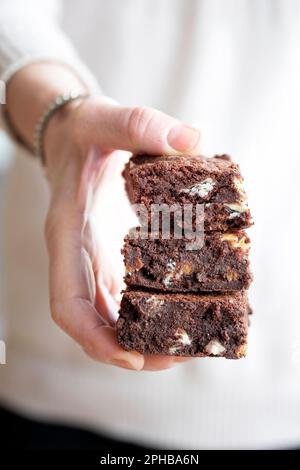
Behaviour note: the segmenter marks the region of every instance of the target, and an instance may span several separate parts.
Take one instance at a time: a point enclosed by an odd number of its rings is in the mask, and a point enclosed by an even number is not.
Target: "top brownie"
[[[126,183],[126,188],[131,204],[143,204],[149,209],[151,204],[159,204],[164,203],[169,204],[208,203],[221,203],[238,204],[246,200],[246,196],[243,187],[243,179],[238,165],[232,162],[229,156],[223,155],[210,158],[199,156],[160,156],[138,155],[132,157],[127,164],[123,173]]]

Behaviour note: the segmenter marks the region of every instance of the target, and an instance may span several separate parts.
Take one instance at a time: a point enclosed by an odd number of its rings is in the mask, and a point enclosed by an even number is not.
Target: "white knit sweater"
[[[79,347],[51,322],[47,304],[47,264],[42,232],[48,197],[45,181],[35,161],[18,157],[9,176],[5,215],[0,225],[5,237],[5,247],[2,321],[6,319],[7,365],[0,367],[0,399],[21,411],[51,420],[75,423],[129,440],[144,442],[157,447],[198,448],[286,448],[300,445],[300,304],[298,292],[299,274],[299,198],[300,20],[300,2],[291,0],[109,0],[66,0],[61,30],[57,23],[57,2],[49,0],[35,1],[1,0],[0,5],[0,74],[6,79],[21,66],[29,61],[45,59],[59,60],[71,65],[93,89],[97,88],[96,76],[105,93],[126,104],[152,105],[202,128],[205,154],[228,152],[241,164],[256,224],[249,232],[253,242],[252,262],[255,279],[250,295],[254,313],[251,323],[248,358],[238,361],[198,359],[174,369],[156,373],[136,373],[94,363],[84,356]],[[116,212],[112,181],[109,190],[107,214]],[[71,38],[88,67],[84,67],[67,36]],[[105,221],[108,227],[114,220],[107,215]]]

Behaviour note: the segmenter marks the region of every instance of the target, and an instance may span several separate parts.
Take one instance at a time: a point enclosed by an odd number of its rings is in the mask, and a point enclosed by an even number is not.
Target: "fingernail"
[[[110,364],[115,366],[127,369],[134,370],[138,371],[143,369],[144,363],[144,358],[140,353],[133,351],[129,353],[127,353],[131,360],[127,360],[124,358],[120,358],[116,357],[110,361]]]
[[[174,360],[175,363],[183,363],[191,360],[193,358],[189,357],[176,357]]]
[[[199,141],[200,137],[200,133],[197,129],[184,125],[178,125],[172,128],[171,128],[168,134],[167,139],[169,145],[174,149],[178,151],[183,152],[189,151],[195,148]]]
[[[110,364],[118,367],[133,370],[135,370],[134,366],[129,362],[125,360],[121,359],[115,359],[111,361]]]

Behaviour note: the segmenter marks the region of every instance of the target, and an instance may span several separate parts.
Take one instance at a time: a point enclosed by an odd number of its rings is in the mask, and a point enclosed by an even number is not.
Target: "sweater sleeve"
[[[85,84],[91,93],[97,93],[101,91],[96,79],[85,65],[78,55],[70,40],[60,27],[59,21],[62,13],[62,2],[58,0],[0,0],[0,72],[2,103],[5,102],[5,85],[14,74],[23,67],[31,63],[42,61],[51,61],[61,63],[73,69],[76,74]],[[4,106],[0,106],[0,125],[6,128],[3,112]]]

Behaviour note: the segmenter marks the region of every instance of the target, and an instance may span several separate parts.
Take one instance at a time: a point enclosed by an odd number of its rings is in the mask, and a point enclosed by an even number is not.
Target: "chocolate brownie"
[[[125,281],[128,286],[162,291],[179,292],[189,292],[232,291],[244,289],[249,286],[251,279],[248,256],[250,240],[244,231],[222,233],[216,232],[205,233],[203,239],[203,246],[199,249],[187,250],[189,239],[176,239],[172,236],[168,239],[163,239],[161,233],[151,234],[153,239],[143,239],[137,228],[125,237],[125,243],[122,251],[126,270]]]
[[[143,354],[157,354],[181,356],[220,356],[231,359],[237,359],[246,356],[248,320],[248,302],[246,293],[242,291],[231,294],[216,294],[204,295],[182,294],[167,294],[128,290],[124,293],[121,303],[120,316],[117,322],[118,341],[125,350],[135,350]]]
[[[196,205],[192,206],[192,217],[190,217],[186,211],[186,207],[176,204],[176,208],[171,206],[172,210],[169,210],[169,206],[162,205],[152,205],[151,212],[144,206],[142,210],[139,209],[137,214],[141,225],[150,230],[154,224],[155,229],[162,228],[161,216],[170,221],[171,228],[174,224],[180,227],[190,227],[194,230],[203,228],[206,232],[213,231],[220,231],[237,230],[249,227],[253,224],[252,217],[247,204],[244,200],[238,204],[224,203],[206,203],[202,204],[201,212],[196,212]]]
[[[124,171],[124,175],[129,196],[132,203],[143,203],[147,205],[164,202],[170,204],[180,201],[184,203],[221,202],[237,203],[246,197],[242,185],[243,180],[240,171],[239,166],[231,161],[230,157],[225,155],[208,158],[201,156],[160,156],[138,155],[132,157],[127,164]]]
[[[169,207],[176,205],[181,213],[185,204],[205,204],[205,216],[204,227],[206,231],[236,229],[249,227],[252,223],[251,214],[247,204],[247,200],[243,185],[243,179],[238,165],[232,162],[229,156],[224,155],[207,158],[200,156],[157,156],[139,155],[131,157],[124,170],[123,175],[128,196],[132,204],[139,204],[145,206],[145,213],[138,214],[142,224],[147,224],[150,219],[150,210],[154,210],[154,205],[165,204]],[[181,219],[181,214],[171,212],[171,219]]]
[[[237,203],[210,203],[204,204],[204,231],[220,231],[237,230],[250,227],[253,223],[251,213],[246,201],[244,201]]]

